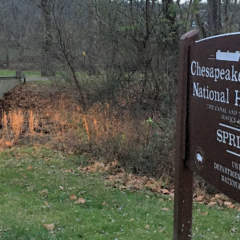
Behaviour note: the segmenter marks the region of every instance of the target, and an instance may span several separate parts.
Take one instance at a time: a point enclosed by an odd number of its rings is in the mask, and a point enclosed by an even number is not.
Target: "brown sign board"
[[[187,166],[192,170],[205,179],[209,183],[213,185],[222,192],[240,203],[240,33],[226,34],[197,41],[190,48],[189,60],[188,117],[188,124],[187,128],[188,140]]]
[[[184,35],[181,40],[180,69],[179,76],[178,99],[177,134],[177,150],[175,166],[176,173],[175,180],[175,195],[174,240],[184,240],[191,239],[192,205],[192,173],[194,172],[223,193],[239,202],[240,202],[240,33],[234,33],[219,35],[199,40],[197,31],[193,31]]]

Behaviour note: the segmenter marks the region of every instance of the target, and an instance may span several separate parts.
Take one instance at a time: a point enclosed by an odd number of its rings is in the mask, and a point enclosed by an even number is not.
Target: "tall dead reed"
[[[56,104],[40,111],[16,109],[9,112],[3,112],[1,121],[2,127],[0,134],[0,145],[10,147],[24,139],[44,142],[40,139],[45,139],[44,144],[48,144],[53,147],[69,153],[77,153],[88,152],[95,158],[103,158],[110,161],[117,160],[124,166],[134,172],[139,173],[141,172],[145,174],[150,172],[154,175],[161,168],[166,168],[169,164],[169,158],[171,157],[172,145],[172,133],[167,122],[163,127],[158,123],[163,121],[155,117],[151,120],[142,118],[134,119],[128,110],[123,111],[119,113],[118,109],[113,108],[108,104],[94,104],[88,111],[83,113],[80,107],[60,98]]]

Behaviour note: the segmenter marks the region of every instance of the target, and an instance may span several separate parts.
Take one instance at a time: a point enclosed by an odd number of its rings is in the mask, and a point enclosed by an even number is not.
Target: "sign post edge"
[[[174,208],[174,240],[190,240],[192,231],[192,209],[193,187],[193,174],[191,170],[187,168],[185,164],[186,160],[187,146],[187,117],[188,119],[187,111],[189,75],[188,76],[189,53],[190,47],[197,39],[198,41],[199,33],[196,29],[185,34],[181,37],[180,44],[180,53],[179,66],[180,66],[178,83],[177,112],[177,116],[176,147],[175,170],[175,185]]]

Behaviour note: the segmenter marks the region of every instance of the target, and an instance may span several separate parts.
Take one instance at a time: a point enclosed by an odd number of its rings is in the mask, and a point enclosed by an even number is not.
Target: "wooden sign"
[[[240,202],[240,43],[240,33],[225,34],[198,40],[198,31],[193,31],[184,35],[181,39],[180,74],[179,79],[178,98],[177,141],[177,152],[175,168],[176,170],[175,185],[175,207],[174,240],[180,240],[191,239],[192,205],[192,172],[196,173],[223,193]]]

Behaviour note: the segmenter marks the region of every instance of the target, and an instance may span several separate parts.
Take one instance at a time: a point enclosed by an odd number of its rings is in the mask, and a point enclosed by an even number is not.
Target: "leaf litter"
[[[147,190],[155,193],[161,194],[169,196],[171,200],[174,196],[174,185],[168,182],[168,183],[162,179],[156,179],[151,177],[143,176],[136,175],[131,173],[127,173],[124,169],[120,167],[118,162],[114,161],[110,163],[96,161],[91,164],[85,167],[79,167],[78,170],[86,173],[106,173],[105,178],[106,184],[117,188],[121,190],[128,190],[132,191],[143,190]],[[240,205],[221,193],[209,194],[200,188],[197,188],[194,194],[193,198],[194,202],[201,204],[207,205],[209,207],[215,207],[213,206],[223,207],[240,211]],[[167,211],[169,209],[162,209],[163,211]],[[209,213],[203,213],[203,215],[207,214]]]

